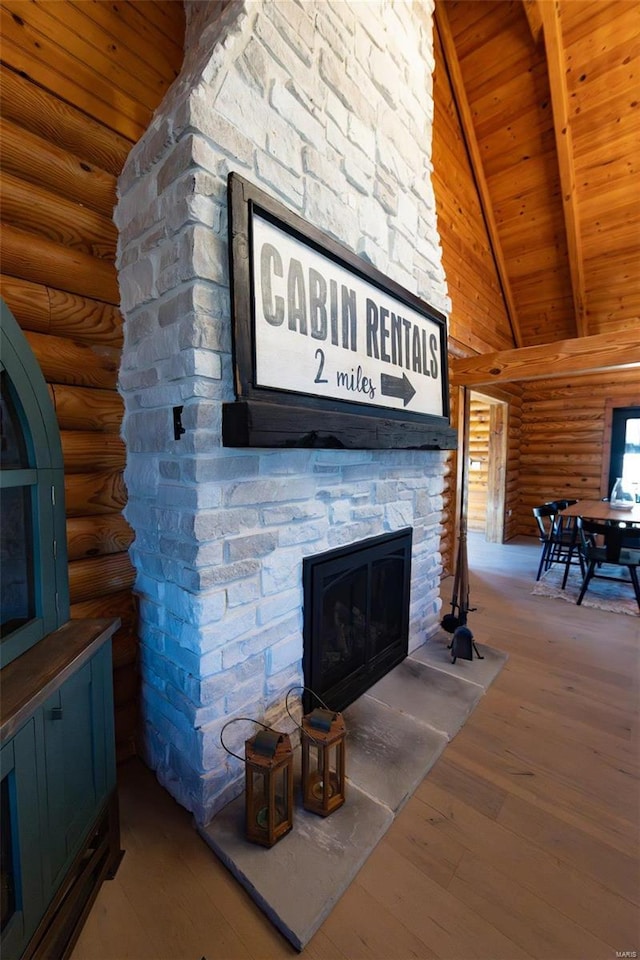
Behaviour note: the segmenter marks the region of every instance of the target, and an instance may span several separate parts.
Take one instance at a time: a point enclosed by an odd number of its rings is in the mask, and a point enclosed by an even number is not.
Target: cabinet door
[[[106,644],[82,669],[74,674],[43,706],[43,720],[46,773],[46,808],[48,868],[45,876],[53,893],[79,849],[91,824],[115,782],[115,765],[113,759],[113,716],[110,644]]]
[[[2,934],[1,939],[3,960],[12,960],[19,957],[38,923],[43,909],[44,898],[41,860],[36,747],[36,724],[32,718],[0,752],[0,768],[2,799],[2,861],[1,865],[2,883]]]

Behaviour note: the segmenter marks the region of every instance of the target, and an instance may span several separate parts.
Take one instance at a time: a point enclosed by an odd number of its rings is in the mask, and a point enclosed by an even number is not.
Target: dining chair
[[[549,558],[552,545],[551,540],[553,529],[553,520],[555,515],[555,511],[548,503],[534,508],[532,510],[538,529],[538,538],[542,546],[539,564],[536,577],[536,581],[540,580],[543,570],[548,570],[551,564]]]
[[[564,560],[565,568],[561,586],[563,591],[566,587],[570,566],[578,564],[583,578],[585,571],[584,561],[580,553],[578,545],[578,532],[575,517],[567,517],[562,515],[561,511],[572,505],[578,503],[578,499],[569,499],[566,498],[548,502],[557,508],[558,512],[555,519],[556,536],[562,543],[562,549],[560,559]]]
[[[638,578],[638,569],[640,565],[640,549],[634,549],[633,544],[637,541],[638,531],[632,527],[626,527],[616,523],[594,521],[579,517],[577,521],[580,538],[579,545],[586,569],[577,602],[580,605],[592,579],[615,580],[632,584],[639,610],[640,610],[640,584]],[[630,579],[600,572],[608,566],[627,567]]]
[[[575,517],[566,517],[559,513],[571,505],[578,503],[578,499],[565,499],[559,498],[551,501],[545,501],[546,505],[550,505],[555,506],[558,512],[555,519],[556,527],[565,531],[574,529],[575,524]]]
[[[563,580],[563,590],[566,584],[566,575],[570,564],[578,563],[584,576],[583,560],[576,545],[575,531],[563,525],[563,519],[559,515],[559,511],[569,505],[569,501],[550,501],[542,505],[532,508],[533,515],[537,524],[542,548],[536,580],[539,580],[543,572],[547,570],[555,563],[563,563],[565,567],[565,574]]]
[[[555,505],[559,511],[561,511],[572,505],[578,503],[578,499],[565,499],[559,498],[552,501],[547,501],[547,503]],[[570,517],[561,517],[565,526],[571,525],[571,521],[576,518]]]

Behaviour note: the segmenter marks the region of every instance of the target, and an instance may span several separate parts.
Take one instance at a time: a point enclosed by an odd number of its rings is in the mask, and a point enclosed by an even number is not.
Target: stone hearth
[[[439,634],[396,667],[344,712],[348,732],[347,749],[348,791],[346,805],[324,820],[296,805],[293,831],[270,849],[261,848],[244,840],[244,797],[238,797],[199,832],[280,931],[298,949],[303,949],[393,822],[397,814],[450,741],[455,736],[507,659],[505,654],[480,644],[484,660],[450,662],[449,635]]]

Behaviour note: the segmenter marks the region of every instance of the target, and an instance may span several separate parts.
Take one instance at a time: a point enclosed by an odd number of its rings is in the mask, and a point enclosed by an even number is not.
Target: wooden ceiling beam
[[[454,386],[476,386],[487,384],[564,377],[607,370],[640,367],[640,340],[635,328],[612,335],[602,334],[581,338],[563,340],[541,345],[478,355],[467,359],[450,358],[449,367],[451,381]]]
[[[538,0],[522,0],[525,13],[528,21],[531,34],[536,46],[543,38],[543,26],[541,13],[538,6]]]
[[[575,167],[566,78],[566,66],[560,18],[560,6],[558,0],[536,3],[542,22],[547,62],[562,198],[562,202],[576,322],[577,337],[587,337],[588,331],[584,269],[584,261],[577,204]]]
[[[444,0],[437,0],[435,7],[435,20],[444,53],[445,64],[447,69],[476,186],[507,313],[516,346],[521,346],[522,340],[516,309],[509,281],[490,195],[483,168],[481,155],[474,129],[472,114],[467,97],[453,37],[446,12]]]

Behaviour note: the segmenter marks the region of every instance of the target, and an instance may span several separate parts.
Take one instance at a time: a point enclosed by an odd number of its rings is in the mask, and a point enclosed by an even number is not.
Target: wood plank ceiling
[[[572,342],[571,353],[599,351],[608,344],[637,350],[626,361],[640,364],[640,106],[638,68],[640,45],[640,4],[616,0],[436,0],[436,22],[491,245],[515,349],[586,338],[579,348]],[[491,381],[487,368],[474,374],[474,362],[462,360],[468,383]],[[498,353],[494,365],[508,379]],[[517,374],[525,374],[524,355]],[[564,348],[553,353],[562,360]]]

